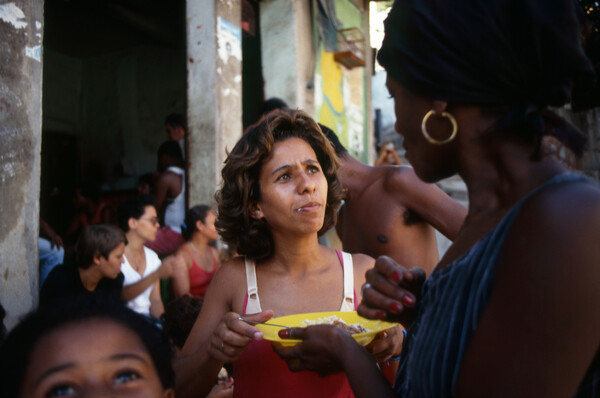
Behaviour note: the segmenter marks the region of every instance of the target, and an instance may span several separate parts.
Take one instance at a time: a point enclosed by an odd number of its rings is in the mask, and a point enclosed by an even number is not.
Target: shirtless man
[[[186,208],[185,207],[185,173],[182,167],[183,160],[180,148],[177,142],[173,141],[166,141],[158,148],[158,169],[159,173],[156,178],[154,187],[155,199],[155,207],[157,210],[162,227],[160,228],[154,241],[145,243],[145,245],[159,254],[164,255],[172,254],[184,241],[181,235],[181,225],[184,220]]]
[[[455,238],[463,222],[467,212],[466,208],[452,199],[434,184],[426,184],[418,178],[411,167],[403,166],[387,166],[373,167],[364,164],[349,154],[334,132],[325,126],[321,125],[322,130],[331,142],[340,160],[339,175],[342,183],[347,189],[347,196],[345,202],[339,210],[336,231],[343,245],[343,249],[351,253],[363,253],[376,258],[382,255],[387,255],[406,267],[420,266],[429,275],[438,261],[438,250],[434,227],[451,241]]]

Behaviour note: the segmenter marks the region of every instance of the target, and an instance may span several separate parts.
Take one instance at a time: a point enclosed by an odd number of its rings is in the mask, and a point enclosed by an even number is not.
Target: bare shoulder
[[[244,257],[238,256],[227,261],[220,266],[215,275],[213,281],[219,281],[219,283],[228,284],[239,285],[239,281],[243,280],[245,284],[245,272]]]
[[[364,284],[365,280],[365,273],[374,266],[375,259],[365,254],[356,253],[352,254],[354,277],[354,282],[355,288],[360,288]]]
[[[399,185],[403,185],[414,184],[414,183],[426,185],[432,185],[421,181],[414,171],[413,167],[402,165],[404,166],[400,166],[390,167],[386,178],[389,184]]]
[[[543,389],[555,392],[556,396],[573,396],[597,349],[600,332],[600,308],[592,303],[600,303],[600,252],[597,247],[600,240],[600,190],[598,185],[582,182],[573,182],[549,187],[532,196],[523,206],[512,225],[500,253],[490,298],[480,320],[464,360],[457,386],[457,395],[465,395],[468,390],[474,396],[491,396],[484,391],[495,391],[497,396],[535,396]],[[578,336],[569,340],[569,344],[557,344],[567,336]]]
[[[556,278],[566,289],[586,286],[585,276],[600,278],[600,253],[597,249],[600,238],[600,185],[587,182],[570,182],[549,187],[534,195],[524,204],[509,232],[503,252],[504,262],[508,271],[529,273],[533,275],[544,274],[544,278]],[[563,276],[566,268],[573,279]]]
[[[550,187],[535,195],[525,203],[515,223],[517,231],[522,228],[532,232],[537,230],[546,234],[556,235],[558,241],[576,244],[587,237],[580,236],[586,233],[590,238],[595,235],[597,239],[600,230],[600,185],[584,181],[578,181]],[[569,231],[576,232],[569,236]]]
[[[356,253],[352,254],[353,265],[355,268],[364,269],[365,271],[370,268],[373,267],[375,260],[374,258],[368,255],[359,253]]]
[[[399,195],[408,197],[412,196],[417,197],[425,195],[430,195],[441,194],[444,192],[436,185],[431,183],[427,183],[421,180],[410,166],[400,166],[398,167],[390,167],[386,174],[384,186],[387,191],[397,196]]]

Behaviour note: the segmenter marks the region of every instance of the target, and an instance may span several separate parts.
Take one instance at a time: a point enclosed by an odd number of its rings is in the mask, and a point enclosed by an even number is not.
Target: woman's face
[[[403,146],[405,150],[405,156],[413,167],[416,173],[423,181],[434,182],[451,175],[455,172],[449,159],[449,149],[455,144],[434,145],[427,141],[421,130],[421,124],[426,113],[432,109],[433,101],[410,93],[399,83],[388,74],[386,83],[389,93],[393,97],[396,117],[395,128],[398,133],[403,136]],[[431,117],[427,124],[429,134],[437,139],[447,139],[448,121],[442,118]],[[447,135],[443,137],[438,137],[439,133]]]
[[[218,237],[218,233],[215,226],[216,216],[217,218],[216,211],[211,210],[206,213],[205,222],[198,225],[198,230],[202,232],[206,237],[210,241],[215,241]]]
[[[156,238],[157,232],[160,226],[159,220],[157,214],[155,207],[151,205],[145,207],[144,213],[142,215],[137,221],[135,228],[135,232],[142,238],[146,241],[154,241]]]
[[[173,397],[173,390],[164,390],[149,353],[135,332],[114,321],[101,318],[91,318],[65,325],[41,338],[34,346],[22,383],[19,398],[79,397],[103,396],[118,397]]]
[[[256,204],[257,210],[252,216],[257,219],[265,218],[273,234],[298,233],[317,233],[323,225],[327,201],[328,184],[314,151],[306,141],[294,137],[275,143],[270,157],[263,163],[260,175],[261,200]]]

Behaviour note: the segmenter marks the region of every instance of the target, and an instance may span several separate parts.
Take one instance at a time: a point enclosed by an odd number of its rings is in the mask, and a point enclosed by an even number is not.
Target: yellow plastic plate
[[[372,320],[361,317],[355,312],[343,312],[337,311],[335,312],[322,312],[297,314],[274,318],[266,322],[267,324],[271,323],[293,327],[303,327],[302,322],[306,320],[315,321],[321,318],[326,318],[332,316],[336,316],[350,325],[358,323],[367,329],[368,332],[353,334],[353,338],[361,345],[367,345],[373,340],[376,334],[392,327],[397,324],[379,320]],[[278,342],[285,346],[293,346],[302,340],[295,339],[283,339],[279,338],[278,333],[281,328],[274,326],[269,326],[260,324],[254,326],[263,331],[264,339]]]

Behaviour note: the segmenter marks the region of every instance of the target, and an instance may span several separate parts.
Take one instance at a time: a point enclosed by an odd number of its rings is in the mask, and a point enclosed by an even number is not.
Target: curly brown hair
[[[218,206],[218,215],[215,225],[224,241],[236,248],[238,253],[254,260],[266,260],[273,254],[273,240],[270,228],[264,219],[257,220],[251,217],[251,207],[261,199],[261,192],[259,180],[262,166],[271,153],[275,143],[294,137],[299,138],[308,143],[315,152],[328,184],[327,203],[323,225],[318,234],[321,235],[335,225],[337,218],[337,210],[345,193],[337,174],[339,160],[330,143],[315,120],[302,111],[285,109],[270,115],[259,125],[249,130],[237,143],[229,153],[222,171],[222,185],[215,195]]]

